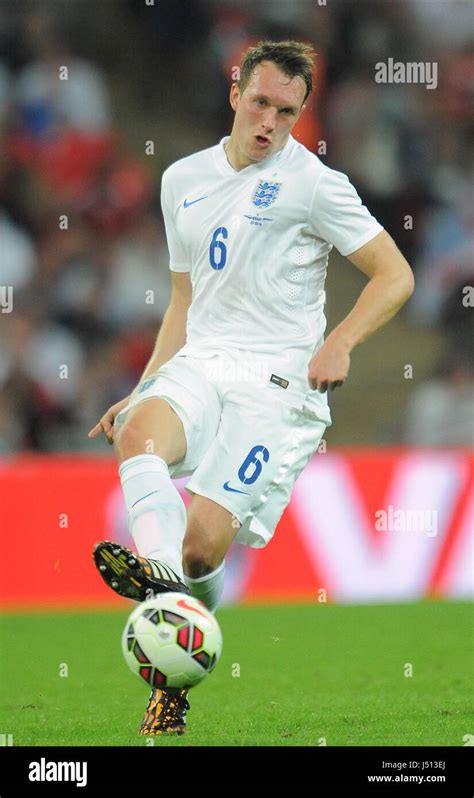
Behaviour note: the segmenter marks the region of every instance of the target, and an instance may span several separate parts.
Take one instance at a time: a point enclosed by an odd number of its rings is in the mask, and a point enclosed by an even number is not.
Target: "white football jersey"
[[[329,253],[334,245],[343,256],[354,252],[380,232],[382,227],[366,208],[346,176],[327,167],[312,153],[290,136],[284,148],[269,158],[236,172],[228,161],[224,148],[228,135],[216,145],[175,162],[162,175],[162,204],[172,271],[190,273],[194,296],[188,313],[186,349],[197,354],[223,348],[242,349],[264,354],[293,350],[295,364],[306,367],[314,351],[321,345],[326,324],[324,313],[325,295],[324,286]]]

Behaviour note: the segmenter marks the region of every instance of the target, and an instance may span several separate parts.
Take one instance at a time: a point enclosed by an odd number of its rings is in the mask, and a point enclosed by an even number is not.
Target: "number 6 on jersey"
[[[218,227],[213,233],[209,249],[209,258],[211,267],[215,270],[220,270],[224,268],[227,258],[227,250],[223,240],[218,240],[221,235],[223,239],[227,239],[228,235],[228,230],[224,227]],[[216,253],[217,255],[217,261],[216,258]]]

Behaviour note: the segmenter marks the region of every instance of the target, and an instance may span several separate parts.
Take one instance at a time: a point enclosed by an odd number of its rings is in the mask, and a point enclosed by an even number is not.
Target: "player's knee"
[[[166,434],[158,437],[155,431],[154,437],[150,435],[150,427],[135,420],[131,420],[126,422],[114,436],[114,445],[116,454],[120,462],[124,462],[126,459],[143,454],[155,454],[162,458],[169,464],[176,460],[173,443],[161,438],[166,438]],[[181,456],[178,454],[178,461]]]
[[[124,423],[116,432],[114,436],[115,452],[120,462],[132,457],[143,454],[153,454],[163,458],[168,465],[180,462],[186,454],[186,440],[181,422],[177,415],[166,403],[162,402],[158,413],[155,402],[153,407],[148,407],[149,401],[133,409],[130,415]]]
[[[210,540],[191,538],[185,539],[183,546],[183,565],[185,574],[192,578],[199,578],[207,575],[217,568],[220,563],[218,554]]]
[[[141,427],[135,423],[127,421],[116,432],[114,436],[114,448],[117,456],[121,462],[131,457],[141,454],[149,453],[150,446],[147,453],[147,445],[146,436]]]

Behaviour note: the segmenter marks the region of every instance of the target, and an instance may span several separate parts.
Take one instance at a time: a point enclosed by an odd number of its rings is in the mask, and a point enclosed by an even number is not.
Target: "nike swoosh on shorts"
[[[231,492],[235,492],[247,495],[251,494],[248,492],[233,488],[230,486],[228,480],[227,482],[223,484],[224,489]]]

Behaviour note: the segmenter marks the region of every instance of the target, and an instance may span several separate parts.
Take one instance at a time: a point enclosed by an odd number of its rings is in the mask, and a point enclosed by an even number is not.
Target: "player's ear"
[[[238,102],[240,91],[239,93],[239,88],[237,83],[233,83],[231,86],[229,99],[231,107],[235,112],[237,109]]]

